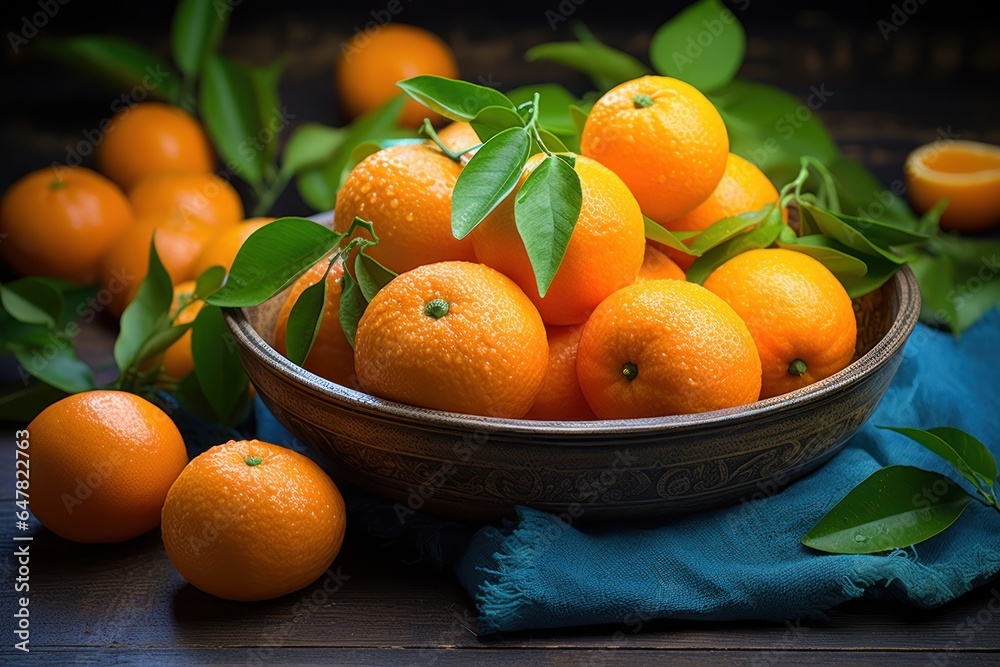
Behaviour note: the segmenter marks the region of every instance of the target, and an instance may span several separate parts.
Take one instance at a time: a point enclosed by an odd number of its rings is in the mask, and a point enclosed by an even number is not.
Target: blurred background
[[[818,111],[844,152],[865,162],[885,185],[902,178],[902,164],[909,150],[949,132],[951,136],[1000,144],[996,110],[1000,103],[1000,45],[996,23],[971,4],[939,1],[871,2],[755,2],[726,2],[747,28],[747,55],[740,76],[780,86],[803,100],[814,86],[831,93]],[[81,0],[19,0],[0,7],[6,99],[0,110],[0,137],[5,155],[0,167],[0,190],[27,172],[66,158],[66,146],[80,140],[82,132],[110,115],[109,105],[119,94],[33,54],[34,36],[23,42],[12,35],[58,37],[93,33],[123,35],[166,57],[170,51],[169,34],[174,1],[88,3]],[[507,1],[486,3],[401,1],[402,10],[395,19],[434,31],[454,48],[463,78],[507,89],[535,82],[559,81],[578,94],[593,88],[583,76],[553,63],[526,63],[522,54],[530,47],[548,41],[573,39],[570,21],[583,21],[601,40],[645,60],[653,30],[689,3],[681,1],[659,2],[655,11],[638,2],[586,0]],[[219,7],[232,7],[231,23],[219,53],[261,66],[284,54],[288,65],[280,85],[281,99],[293,117],[291,127],[310,120],[338,126],[346,120],[339,111],[333,84],[333,65],[343,42],[388,7],[387,0],[344,3],[292,0],[276,3],[218,0]],[[273,210],[275,214],[310,214],[294,187],[286,189]],[[41,22],[34,18],[47,6],[52,16]]]

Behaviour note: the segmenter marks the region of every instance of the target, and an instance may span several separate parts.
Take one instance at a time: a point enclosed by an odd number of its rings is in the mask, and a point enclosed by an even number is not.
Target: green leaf
[[[736,237],[724,242],[697,258],[686,273],[687,280],[699,284],[703,284],[710,274],[718,267],[737,255],[750,250],[769,247],[776,240],[784,225],[778,224],[761,226],[748,233],[740,234]]]
[[[918,231],[917,218],[908,205],[904,197],[905,185],[900,179],[887,188],[880,183],[862,164],[839,153],[827,166],[835,182],[842,210],[859,218],[876,219],[887,224]]]
[[[754,163],[776,184],[791,182],[799,172],[802,156],[811,156],[826,164],[832,161],[838,154],[835,144],[813,108],[778,88],[736,79],[709,96],[720,112],[728,130],[731,151]],[[832,93],[819,86],[809,99],[817,110]]]
[[[46,279],[35,277],[27,277],[0,286],[0,302],[5,310],[15,319],[23,323],[55,327],[60,319],[64,303],[63,294]]]
[[[262,182],[266,155],[255,144],[261,125],[253,76],[247,67],[215,55],[209,55],[205,61],[200,85],[200,114],[216,149],[225,160],[229,168],[250,184],[258,187]]]
[[[650,47],[650,61],[659,73],[686,81],[703,91],[713,91],[730,82],[742,64],[745,52],[745,33],[742,25],[735,15],[718,0],[701,0],[682,11],[675,17],[662,25],[653,36]]]
[[[572,115],[571,108],[580,103],[565,87],[554,83],[547,83],[520,87],[507,93],[508,99],[516,106],[532,101],[536,92],[539,96],[538,123],[543,127],[553,132],[562,133],[573,133],[577,132]]]
[[[87,391],[95,388],[93,377],[89,366],[79,359],[71,343],[61,339],[55,339],[43,347],[29,348],[14,348],[13,353],[19,364],[31,375],[63,392],[71,394]]]
[[[943,475],[908,466],[890,466],[876,471],[852,490],[817,523],[802,539],[803,544],[817,550],[842,554],[862,554],[882,552],[917,544],[944,531],[961,515],[971,498],[962,488]]]
[[[256,305],[267,300],[289,285],[318,261],[335,250],[345,236],[305,218],[285,217],[274,221],[256,231],[247,238],[235,257],[228,279],[222,288],[206,299],[207,303],[224,307],[242,307]]]
[[[640,77],[650,73],[648,69],[633,56],[595,41],[585,42],[554,42],[541,44],[528,50],[525,55],[526,61],[546,61],[559,63],[583,73],[591,79],[598,89],[606,90],[626,81]]]
[[[186,78],[193,79],[197,77],[208,55],[214,51],[225,32],[230,12],[217,11],[215,0],[181,0],[176,7],[170,33],[174,61]]]
[[[234,425],[239,419],[240,406],[244,403],[248,388],[248,380],[238,355],[237,344],[228,328],[218,307],[206,306],[199,313],[192,326],[192,354],[198,383],[213,411],[217,421],[227,425]]]
[[[205,422],[210,423],[218,420],[207,398],[202,390],[197,378],[196,372],[193,371],[177,383],[174,394],[183,408]]]
[[[683,238],[677,234],[668,230],[644,215],[645,237],[685,254],[695,256],[688,245],[686,245]]]
[[[194,295],[198,298],[205,298],[221,288],[226,278],[227,272],[225,268],[221,266],[213,266],[206,270],[199,276],[197,277]]]
[[[561,263],[582,207],[582,189],[579,176],[573,168],[558,158],[551,156],[546,158],[533,170],[517,193],[515,200],[515,222],[532,266],[540,296],[544,297]]]
[[[130,91],[137,87],[152,97],[174,103],[179,101],[179,77],[171,65],[157,56],[129,41],[117,37],[89,35],[62,39],[39,39],[37,53],[92,77],[121,91]]]
[[[458,178],[454,189],[452,201],[452,233],[458,240],[466,237],[516,186],[528,156],[530,145],[528,134],[522,128],[510,128],[501,132],[484,144],[463,169]]]
[[[156,333],[170,326],[169,313],[173,299],[173,287],[171,279],[160,259],[155,246],[155,234],[150,243],[148,271],[138,290],[136,297],[126,308],[121,318],[120,331],[114,346],[113,357],[120,372],[123,376],[129,368],[142,362],[138,355],[146,340]]]
[[[839,213],[838,218],[861,233],[874,244],[882,248],[896,247],[922,243],[928,239],[928,235],[913,228],[905,228],[893,223],[885,222],[870,218],[861,218],[844,213]]]
[[[807,203],[800,203],[800,212],[805,220],[823,234],[864,255],[884,259],[896,264],[903,264],[904,260],[896,254],[875,244],[861,232],[845,222],[836,214],[819,206]]]
[[[989,238],[969,238],[954,234],[940,234],[929,238],[925,250],[938,256],[938,263],[943,256],[951,257],[955,273],[949,279],[946,274],[934,274],[918,276],[922,293],[928,290],[940,290],[955,311],[955,324],[952,328],[958,334],[970,327],[982,317],[984,313],[1000,306],[1000,241]]]
[[[287,356],[293,363],[302,366],[307,358],[320,328],[326,300],[328,281],[326,272],[322,279],[305,289],[299,296],[289,314],[287,325],[286,344]]]
[[[803,253],[810,256],[819,261],[836,276],[850,293],[854,285],[868,273],[868,266],[864,261],[852,255],[846,247],[832,239],[819,234],[801,237],[792,243],[787,243],[780,240],[776,244],[781,248]]]
[[[761,224],[769,217],[776,215],[779,223],[781,218],[776,206],[769,204],[760,210],[722,219],[712,224],[695,237],[690,246],[690,253],[698,256],[728,240],[734,238],[748,229]]]
[[[369,303],[381,289],[398,275],[365,253],[363,248],[356,257],[354,265],[356,280],[363,296]]]
[[[282,57],[265,66],[257,68],[248,68],[254,90],[257,104],[258,132],[253,136],[252,148],[263,146],[263,162],[268,163],[273,159],[277,152],[281,132],[289,121],[279,96],[278,85],[286,64]]]
[[[358,323],[367,307],[367,303],[357,283],[348,271],[345,271],[342,278],[342,289],[339,316],[342,331],[352,347],[354,347]]]
[[[164,352],[190,330],[192,323],[173,325],[166,329],[158,331],[145,340],[136,354],[134,365],[139,365],[148,360],[151,359]]]
[[[923,322],[936,326],[946,326],[956,334],[962,332],[959,324],[954,289],[955,283],[955,262],[950,255],[933,255],[922,251],[909,265],[920,287],[921,299],[921,311],[920,318]]]
[[[505,95],[492,88],[454,79],[431,75],[421,75],[398,82],[398,86],[413,99],[445,117],[455,121],[471,121],[483,109],[489,106],[514,107]]]
[[[359,143],[373,139],[381,139],[390,134],[406,102],[404,95],[397,95],[376,109],[357,118],[348,128],[343,140],[333,153],[332,157],[319,169],[325,184],[322,192],[309,193],[323,196],[315,199],[323,205],[318,207],[322,210],[334,209],[336,202],[336,195],[349,173],[352,166],[350,161],[353,150]],[[302,184],[300,180],[298,184],[301,190]]]
[[[67,396],[67,393],[49,384],[42,382],[32,382],[29,386],[10,391],[0,392],[0,421],[27,423],[33,420],[40,412],[53,403]]]
[[[504,130],[511,128],[524,128],[524,122],[520,115],[515,111],[507,107],[491,106],[483,108],[470,123],[481,141],[486,142]]]
[[[576,105],[572,105],[569,110],[572,121],[573,122],[574,132],[577,137],[581,137],[587,119],[589,115],[588,111]]]
[[[297,127],[291,134],[285,146],[282,158],[282,172],[286,174],[296,174],[307,168],[319,166],[330,159],[345,137],[345,130],[326,126],[319,123],[307,123]]]
[[[549,131],[542,128],[538,128],[538,132],[547,149],[552,152],[561,153],[569,153],[570,149],[565,145],[561,139]],[[541,147],[539,147],[539,152],[541,152]],[[565,156],[569,158],[573,156]]]
[[[996,460],[990,452],[978,439],[959,429],[952,427],[938,427],[926,430],[901,427],[878,426],[878,428],[895,432],[907,437],[944,459],[959,473],[976,487],[983,483],[992,487],[998,473]]]

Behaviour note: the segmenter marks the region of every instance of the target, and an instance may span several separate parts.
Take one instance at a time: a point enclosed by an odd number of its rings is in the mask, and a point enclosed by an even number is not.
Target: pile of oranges
[[[692,86],[673,78],[648,76],[618,85],[596,102],[586,122],[574,168],[581,182],[582,207],[559,268],[545,296],[541,295],[514,216],[518,190],[545,155],[530,157],[516,188],[463,240],[451,234],[452,193],[466,161],[451,158],[433,142],[387,147],[358,163],[339,192],[333,221],[342,233],[356,216],[372,222],[381,242],[368,253],[398,275],[373,298],[358,324],[353,351],[347,343],[338,318],[342,264],[329,273],[328,304],[304,367],[335,382],[384,398],[429,408],[496,417],[565,420],[655,417],[729,408],[792,391],[844,369],[854,357],[857,327],[850,297],[833,274],[815,259],[795,251],[773,248],[739,254],[716,269],[702,286],[684,280],[693,256],[645,240],[644,214],[672,231],[702,231],[718,220],[778,204],[779,191],[755,165],[729,152],[727,129],[712,103]],[[295,282],[278,317],[274,338],[283,353],[288,315],[299,294],[325,274],[325,260]],[[480,141],[468,123],[455,123],[443,129],[438,139],[454,153],[476,146]]]

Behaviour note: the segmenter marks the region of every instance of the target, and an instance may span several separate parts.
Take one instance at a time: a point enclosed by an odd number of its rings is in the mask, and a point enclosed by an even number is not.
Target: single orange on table
[[[761,360],[762,372],[761,399],[780,395],[808,385],[832,375],[848,366],[854,355],[856,343],[856,320],[850,297],[836,277],[819,261],[805,254],[785,249],[756,249],[737,255],[715,270],[705,282],[705,288],[718,295],[737,312],[749,328]]]
[[[675,219],[693,210],[711,195],[723,176],[729,152],[728,134],[720,114],[708,99],[693,86],[674,78],[658,76],[646,76],[621,84],[610,90],[595,103],[587,118],[581,138],[581,154],[598,161],[616,173],[632,191],[644,214],[659,223]]]
[[[134,186],[129,192],[129,199],[137,217],[153,216],[173,212],[186,219],[197,219],[221,229],[239,222],[243,217],[243,205],[236,190],[225,180],[215,174],[192,172],[164,172],[148,176]]]
[[[398,276],[376,294],[359,321],[355,341],[355,364],[360,385],[369,394],[421,407],[494,417],[521,418],[527,413],[535,401],[546,374],[549,353],[544,324],[530,300],[511,279],[486,266],[469,262],[444,262],[423,266]]]
[[[163,374],[170,378],[177,380],[183,379],[194,370],[194,363],[191,345],[192,333],[189,329],[184,335],[170,346],[164,353],[162,359]],[[171,312],[176,314],[173,320],[173,325],[182,325],[192,323],[205,304],[202,299],[194,300],[196,282],[192,280],[175,285]]]
[[[1000,146],[971,141],[942,141],[923,145],[908,155],[905,165],[906,180],[910,201],[919,214],[930,209],[942,199],[947,199],[947,207],[941,215],[940,224],[942,229],[966,232],[983,232],[1000,225]]]
[[[337,259],[326,274],[326,299],[318,330],[309,353],[303,364],[305,369],[340,385],[356,389],[360,388],[354,366],[354,352],[341,327],[339,315],[344,267],[343,262]],[[316,264],[293,283],[277,316],[274,331],[275,349],[283,355],[287,354],[286,339],[288,319],[302,292],[322,279],[329,263],[327,258]]]
[[[366,253],[396,273],[402,273],[422,265],[449,260],[475,260],[471,239],[458,240],[452,235],[451,220],[452,194],[462,167],[435,147],[425,144],[404,144],[383,149],[365,158],[351,172],[337,196],[334,218],[336,232],[346,232],[356,216],[373,223],[379,239],[378,245],[368,248]]]
[[[170,561],[187,581],[204,592],[229,600],[248,601],[271,599],[297,591],[315,581],[331,566],[342,545],[346,527],[345,505],[339,490],[323,470],[305,455],[259,440],[243,440],[217,445],[193,459],[171,486],[162,509],[162,539]]]
[[[92,543],[114,542],[132,539],[155,528],[168,491],[188,461],[183,439],[168,415],[149,401],[133,394],[119,391],[95,390],[69,396],[47,407],[29,425],[32,467],[30,498],[30,510],[46,528],[69,540]]]
[[[217,232],[213,226],[196,219],[185,219],[168,213],[136,220],[112,245],[101,264],[101,280],[103,289],[107,291],[108,309],[116,317],[120,315],[135,296],[148,271],[150,246],[155,232],[157,251],[160,259],[174,284],[195,279],[194,267],[196,259]]]
[[[420,75],[434,75],[456,79],[459,74],[455,57],[449,46],[435,34],[418,27],[397,23],[389,23],[358,33],[341,46],[341,53],[337,61],[335,85],[341,106],[350,117],[371,111],[401,92],[396,82]],[[403,126],[417,127],[427,116],[437,123],[441,117],[414,100],[407,100],[398,122]]]
[[[99,170],[123,188],[129,190],[146,177],[161,172],[209,172],[215,167],[215,158],[207,136],[198,121],[180,108],[157,102],[143,102],[122,109],[111,118],[110,123],[95,151],[96,162]]]
[[[213,266],[222,266],[228,272],[241,247],[252,234],[274,220],[274,218],[251,218],[224,229],[215,236],[206,246],[198,256],[194,265],[194,274],[197,276]]]
[[[133,211],[123,192],[112,182],[89,169],[77,167],[59,167],[38,170],[20,179],[6,191],[0,204],[0,234],[7,235],[0,243],[0,255],[15,273],[25,276],[37,275],[48,276],[85,284],[96,281],[101,260],[112,244],[133,222]]]
[[[647,241],[643,262],[635,282],[665,279],[686,280],[685,271],[665,253],[652,244],[652,242]]]
[[[734,310],[718,297],[699,285],[680,280],[657,280],[637,283],[616,292],[599,305],[585,325],[577,355],[577,371],[581,388],[595,414],[602,419],[640,418],[703,412],[742,405],[758,400],[761,384],[761,365],[750,331]]]
[[[532,266],[516,225],[514,212],[517,193],[529,174],[545,157],[537,155],[530,158],[517,186],[470,234],[478,260],[511,277],[532,300],[547,325],[569,325],[582,323],[601,301],[616,290],[634,281],[642,264],[645,250],[644,223],[638,203],[619,177],[598,162],[582,156],[576,158],[575,169],[580,178],[583,198],[581,210],[560,266],[545,296],[540,296]]]
[[[560,327],[554,326],[546,326],[549,349],[548,369],[543,383],[534,404],[524,418],[535,420],[556,420],[579,421],[596,419],[580,387],[576,367],[576,359],[579,342],[583,329],[582,325]]]

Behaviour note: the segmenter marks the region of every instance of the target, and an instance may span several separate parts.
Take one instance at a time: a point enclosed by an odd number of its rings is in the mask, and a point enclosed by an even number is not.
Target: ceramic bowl
[[[733,409],[670,417],[582,422],[548,422],[481,417],[420,408],[374,397],[328,381],[290,362],[271,347],[274,322],[285,294],[253,308],[228,309],[225,313],[247,373],[265,404],[291,433],[337,464],[333,475],[398,504],[402,517],[411,509],[462,519],[488,519],[509,514],[515,505],[525,505],[587,521],[678,514],[731,503],[758,493],[771,493],[817,468],[834,456],[871,415],[900,365],[903,345],[916,324],[920,308],[919,291],[912,272],[905,267],[880,289],[854,302],[859,329],[855,359],[845,370],[801,390]]]

